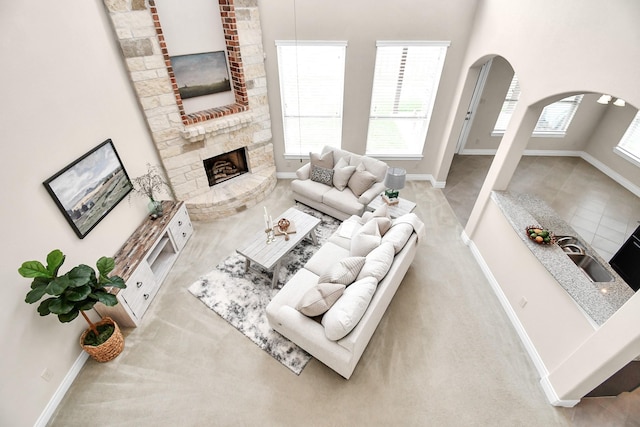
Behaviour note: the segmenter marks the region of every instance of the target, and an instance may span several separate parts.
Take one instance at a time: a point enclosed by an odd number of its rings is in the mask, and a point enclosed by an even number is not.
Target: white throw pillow
[[[333,182],[333,186],[339,190],[339,191],[343,191],[347,186],[349,180],[352,175],[355,171],[356,167],[354,166],[349,166],[348,162],[344,158],[340,158],[334,167]]]
[[[412,225],[407,223],[399,223],[395,224],[392,222],[391,228],[387,232],[382,239],[382,243],[388,242],[393,244],[394,249],[396,254],[401,251],[407,242],[414,230]]]
[[[383,243],[367,255],[365,263],[357,277],[356,281],[366,277],[374,277],[378,282],[382,280],[389,270],[393,262],[395,254],[393,245],[390,243]]]
[[[321,322],[324,327],[326,337],[331,340],[335,341],[342,338],[352,331],[361,319],[366,311],[377,288],[377,281],[372,277],[368,277],[354,283],[345,289],[344,293],[324,315]]]
[[[365,262],[365,258],[361,256],[355,256],[346,258],[331,266],[318,278],[318,283],[339,283],[345,285],[349,285],[354,282],[355,279],[363,266]]]
[[[385,235],[387,231],[391,228],[392,222],[390,218],[384,217],[374,217],[368,222],[372,222],[376,223],[379,230],[380,235],[383,236]]]
[[[352,237],[350,248],[350,255],[362,257],[366,256],[373,250],[381,244],[381,237],[377,223],[374,221],[370,221],[361,227]]]
[[[338,300],[345,290],[345,285],[336,283],[318,283],[317,285],[307,291],[303,296],[296,308],[303,314],[310,317],[318,316],[324,313]]]

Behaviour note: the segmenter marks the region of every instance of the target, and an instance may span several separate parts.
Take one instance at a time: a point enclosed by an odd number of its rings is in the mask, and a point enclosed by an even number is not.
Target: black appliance
[[[611,267],[617,272],[634,291],[638,291],[640,288],[640,225],[612,258],[610,262]]]

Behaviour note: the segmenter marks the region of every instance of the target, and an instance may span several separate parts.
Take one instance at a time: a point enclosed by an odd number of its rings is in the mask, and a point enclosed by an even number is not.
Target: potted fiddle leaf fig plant
[[[18,270],[19,274],[26,278],[32,278],[31,289],[26,295],[25,302],[32,304],[41,300],[37,310],[41,316],[55,314],[60,322],[67,323],[82,315],[89,325],[80,338],[81,347],[98,362],[105,362],[116,357],[124,349],[124,339],[118,325],[110,317],[105,317],[94,324],[84,312],[91,309],[99,302],[107,306],[115,306],[118,302],[116,296],[110,293],[106,288],[110,287],[122,289],[127,288],[124,280],[116,275],[108,276],[115,267],[114,258],[102,257],[96,262],[97,272],[90,266],[81,264],[61,275],[59,271],[65,259],[65,255],[56,248],[47,255],[46,266],[38,261],[25,261]]]
[[[163,215],[162,201],[156,199],[157,194],[162,191],[170,191],[169,186],[160,173],[157,166],[153,166],[147,162],[147,173],[132,179],[133,189],[133,193],[139,196],[145,197],[149,199],[148,207],[150,214],[150,216],[154,219]]]

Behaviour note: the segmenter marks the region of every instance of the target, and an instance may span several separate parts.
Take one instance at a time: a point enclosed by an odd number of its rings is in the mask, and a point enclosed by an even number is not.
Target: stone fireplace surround
[[[219,0],[228,51],[234,47],[233,72],[234,86],[244,85],[246,92],[236,104],[190,115],[186,118],[174,90],[175,82],[161,26],[152,0],[104,0],[122,51],[129,74],[169,181],[177,199],[185,201],[191,217],[196,220],[208,220],[230,216],[260,202],[275,188],[276,180],[266,83],[257,0]],[[210,188],[202,160],[241,148],[245,148],[249,172]]]

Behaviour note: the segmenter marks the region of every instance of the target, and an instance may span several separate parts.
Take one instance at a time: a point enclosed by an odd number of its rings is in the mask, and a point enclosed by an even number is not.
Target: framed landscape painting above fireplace
[[[133,186],[116,151],[115,146],[110,138],[71,163],[43,183],[49,193],[78,237],[82,239],[132,190]]]

